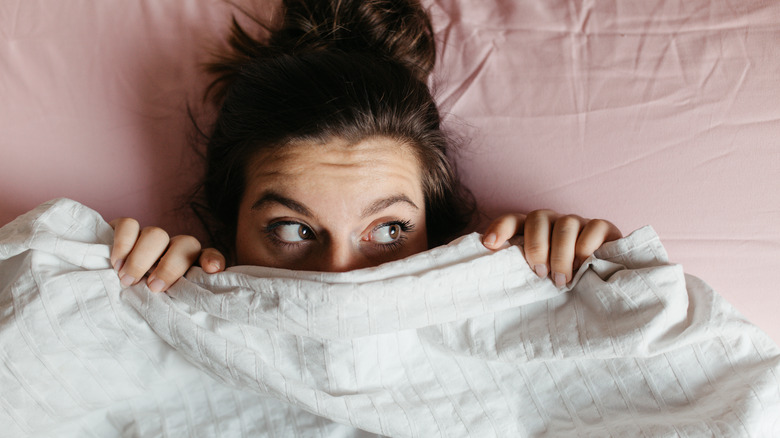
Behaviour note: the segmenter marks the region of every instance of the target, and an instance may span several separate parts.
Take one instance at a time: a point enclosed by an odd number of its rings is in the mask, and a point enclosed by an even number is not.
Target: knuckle
[[[145,275],[148,270],[150,266],[143,265],[136,262],[132,260],[128,260],[122,270],[136,278],[140,278],[141,276]]]
[[[555,267],[565,267],[569,266],[570,267],[572,262],[569,258],[562,254],[553,254],[550,258],[550,263]]]
[[[547,216],[546,210],[534,210],[529,213],[527,217],[527,220],[532,221],[537,221]]]
[[[145,238],[168,242],[170,239],[168,234],[164,229],[157,227],[152,226],[146,227],[141,231],[141,237]]]
[[[154,275],[162,280],[168,284],[170,284],[177,279],[181,277],[185,273],[173,268],[167,264],[162,263],[156,267],[154,271]]]
[[[562,215],[558,220],[559,221],[568,224],[574,224],[579,225],[581,222],[582,218],[579,216],[572,214]]]
[[[170,239],[172,245],[181,246],[189,248],[193,248],[195,251],[199,251],[201,247],[200,241],[193,236],[187,235],[177,235]]]
[[[580,220],[577,216],[571,215],[567,215],[559,218],[555,223],[554,232],[561,235],[568,234],[575,232],[579,233],[580,225]]]
[[[524,245],[524,251],[527,257],[527,258],[535,260],[546,259],[546,255],[547,247],[540,243],[533,242],[529,242]]]
[[[575,249],[574,253],[576,258],[580,260],[583,260],[587,258],[592,254],[591,250],[583,245],[578,244],[575,248]]]
[[[124,228],[135,228],[140,226],[137,220],[127,217],[123,217],[115,219],[112,223],[115,229]]]
[[[500,216],[491,222],[489,229],[496,231],[502,231],[508,227],[512,227],[518,222],[518,218],[512,214],[505,214]]]
[[[612,225],[610,222],[603,219],[592,219],[589,223],[592,227],[599,230],[603,230],[605,231],[609,229]]]
[[[548,209],[538,209],[540,210],[536,210],[531,213],[532,214],[536,215],[538,217],[546,218],[557,214],[554,210]]]
[[[112,248],[112,253],[115,255],[120,255],[118,254],[126,255],[130,253],[133,247],[133,242],[118,241],[114,241]]]

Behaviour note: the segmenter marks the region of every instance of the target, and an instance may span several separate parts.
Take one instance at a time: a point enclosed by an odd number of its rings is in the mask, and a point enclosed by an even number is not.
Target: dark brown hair
[[[429,247],[441,244],[458,235],[469,224],[475,209],[472,195],[460,184],[447,154],[448,140],[440,128],[440,114],[425,82],[435,63],[435,44],[429,17],[416,0],[284,0],[284,21],[265,38],[251,37],[234,18],[227,52],[219,55],[208,69],[217,76],[206,93],[220,107],[217,119],[207,140],[205,177],[201,187],[206,209],[210,215],[210,233],[214,246],[230,255],[233,251],[238,210],[245,186],[246,165],[261,150],[270,150],[299,142],[326,142],[330,139],[341,138],[352,144],[373,136],[385,136],[413,148],[422,167]]]

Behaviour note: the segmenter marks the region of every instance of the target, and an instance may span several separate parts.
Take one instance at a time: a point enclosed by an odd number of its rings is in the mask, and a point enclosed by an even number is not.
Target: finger
[[[203,250],[200,256],[199,261],[201,268],[206,272],[211,274],[223,271],[226,266],[226,260],[222,253],[214,248],[208,248]]]
[[[182,235],[170,238],[170,244],[167,250],[154,269],[147,280],[147,284],[152,292],[161,292],[167,290],[174,283],[185,274],[190,267],[194,264],[200,254],[201,248],[200,242],[195,237]]]
[[[526,216],[522,214],[508,214],[499,217],[490,224],[484,234],[483,243],[487,248],[494,249],[498,249],[507,241],[519,232],[523,227]]]
[[[139,279],[143,277],[165,251],[168,246],[170,240],[167,233],[162,229],[155,227],[146,227],[141,231],[133,249],[127,257],[122,267],[118,273],[123,286],[128,286],[136,283]]]
[[[583,228],[577,240],[575,251],[575,256],[574,269],[578,269],[582,263],[596,251],[603,243],[616,240],[622,237],[622,234],[616,226],[609,222],[601,219],[595,219],[588,222]]]
[[[559,287],[565,286],[572,278],[572,269],[574,261],[576,244],[583,225],[586,221],[580,217],[575,215],[568,215],[558,218],[555,222],[551,236],[550,259],[550,266],[554,283]]]
[[[553,211],[549,210],[536,210],[528,214],[526,218],[524,226],[524,242],[523,247],[526,259],[530,265],[539,277],[543,278],[547,277],[549,270],[549,264],[550,234],[552,225],[559,215]]]
[[[112,246],[110,257],[111,264],[117,271],[121,270],[124,261],[133,248],[139,236],[140,228],[139,222],[131,218],[118,218],[109,223],[114,229],[114,240]]]

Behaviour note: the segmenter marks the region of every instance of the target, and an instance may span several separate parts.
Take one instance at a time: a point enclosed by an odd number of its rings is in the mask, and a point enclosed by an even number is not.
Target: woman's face
[[[337,272],[372,266],[406,257],[427,249],[427,235],[425,223],[425,209],[420,166],[411,148],[394,140],[382,137],[372,137],[352,146],[339,139],[323,144],[299,144],[286,146],[270,152],[260,152],[248,166],[246,188],[239,207],[236,240],[237,264],[277,267],[290,269]]]

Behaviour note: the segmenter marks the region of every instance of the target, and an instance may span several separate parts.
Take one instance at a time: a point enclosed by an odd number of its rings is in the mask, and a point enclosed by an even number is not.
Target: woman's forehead
[[[415,180],[420,180],[421,170],[415,153],[411,146],[399,141],[385,137],[371,137],[356,143],[349,143],[341,139],[333,139],[327,142],[305,142],[289,144],[275,149],[259,152],[249,164],[247,175],[251,178],[281,176],[306,176],[307,174],[340,176],[345,179],[359,179],[365,176],[378,176],[382,174],[395,174]]]
[[[388,211],[406,215],[424,215],[425,202],[420,175],[420,167],[411,148],[391,140],[381,139],[377,141],[367,141],[352,145],[335,143],[327,144],[301,144],[280,149],[278,153],[262,155],[252,162],[242,205],[251,211],[284,211],[275,208],[282,207],[319,221],[321,226],[340,227],[347,229],[358,227],[365,220]]]

